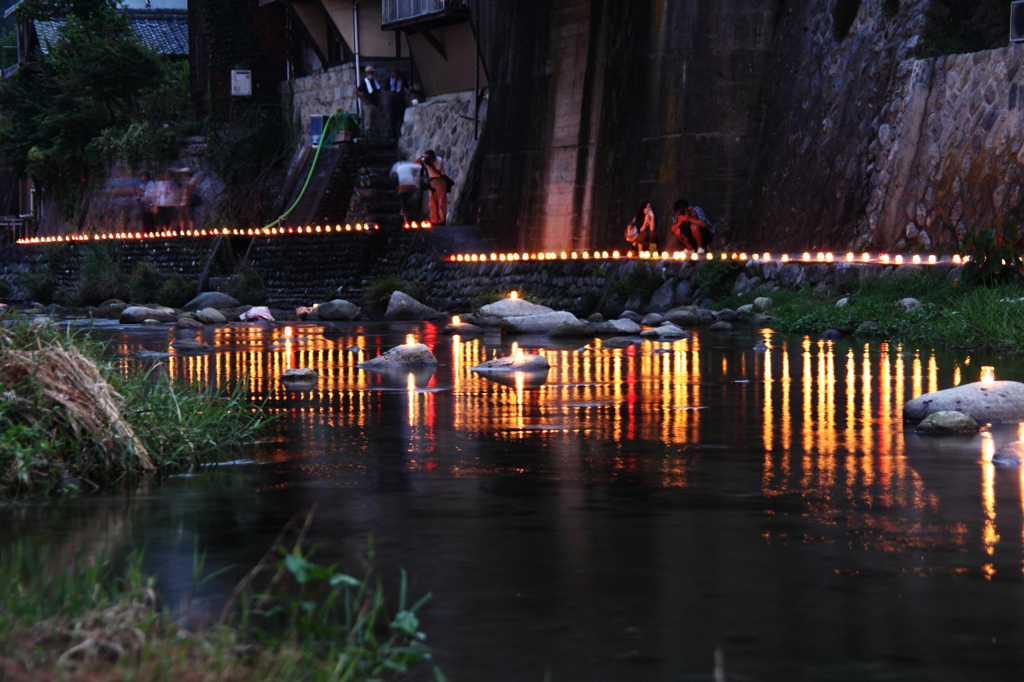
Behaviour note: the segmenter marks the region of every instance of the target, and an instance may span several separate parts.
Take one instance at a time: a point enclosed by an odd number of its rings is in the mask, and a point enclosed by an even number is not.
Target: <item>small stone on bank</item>
[[[726,321],[720,321],[715,323],[708,327],[708,330],[714,332],[731,332],[733,328],[732,324]]]
[[[992,460],[993,464],[1008,466],[1018,466],[1024,463],[1024,442],[1020,441],[1014,441],[1000,448],[993,456]]]

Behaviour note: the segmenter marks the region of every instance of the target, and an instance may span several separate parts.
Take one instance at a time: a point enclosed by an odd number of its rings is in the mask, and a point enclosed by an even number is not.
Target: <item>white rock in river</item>
[[[988,384],[977,382],[922,395],[905,404],[903,410],[904,420],[919,421],[933,413],[943,411],[957,411],[968,415],[979,422],[1017,422],[1024,421],[1024,383],[1008,381],[998,381]]]
[[[573,323],[578,319],[572,313],[563,311],[530,315],[506,317],[501,322],[502,329],[507,333],[547,333],[562,322]]]
[[[423,304],[401,291],[394,291],[391,296],[384,316],[385,320],[411,320],[415,321],[432,319],[440,315],[437,311]]]
[[[434,366],[438,364],[436,359],[427,346],[423,344],[406,344],[394,348],[366,362],[360,363],[357,367],[364,369],[371,369],[387,367],[411,367]]]
[[[227,323],[226,317],[218,310],[211,307],[198,310],[195,314],[195,319],[204,324],[223,324]]]
[[[281,375],[280,380],[286,387],[299,390],[310,390],[315,387],[318,380],[318,373],[314,370],[310,368],[294,368],[288,370]]]
[[[479,309],[480,315],[502,318],[536,315],[555,312],[554,310],[548,307],[539,305],[520,299],[515,299],[507,298],[484,306]]]
[[[1014,441],[1000,448],[993,456],[992,461],[994,464],[1018,466],[1024,463],[1024,442],[1020,441]]]
[[[670,323],[667,323],[654,329],[646,330],[639,335],[644,338],[667,339],[678,339],[691,338],[690,334],[675,325]]]
[[[500,358],[485,362],[472,368],[476,372],[496,372],[535,371],[546,370],[550,367],[547,358],[541,355],[519,352],[514,355]]]
[[[137,306],[130,306],[123,311],[120,317],[120,324],[142,324],[145,320],[150,319],[158,320],[160,322],[177,322],[177,316],[173,309],[160,307],[156,308]]]
[[[641,326],[633,320],[620,318],[621,319],[611,320],[597,325],[593,330],[595,334],[608,334],[623,335],[639,334],[642,330]]]

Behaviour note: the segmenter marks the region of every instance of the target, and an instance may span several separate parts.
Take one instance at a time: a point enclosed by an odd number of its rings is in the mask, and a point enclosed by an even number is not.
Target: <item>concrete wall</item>
[[[493,22],[501,28],[494,45],[486,45],[492,92],[490,122],[482,144],[481,227],[502,248],[560,249],[620,246],[625,226],[642,199],[653,200],[664,237],[672,201],[684,196],[703,206],[720,226],[733,222],[746,194],[749,170],[761,119],[761,101],[774,41],[778,0],[721,0],[717,2],[613,2],[609,0],[525,0],[496,8]]]

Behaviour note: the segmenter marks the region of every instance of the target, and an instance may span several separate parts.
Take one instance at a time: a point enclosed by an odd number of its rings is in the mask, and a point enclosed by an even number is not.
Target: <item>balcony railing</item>
[[[453,9],[462,10],[467,7],[467,0],[383,0],[382,11],[382,24],[386,25],[391,23],[404,22],[422,17],[440,14]]]

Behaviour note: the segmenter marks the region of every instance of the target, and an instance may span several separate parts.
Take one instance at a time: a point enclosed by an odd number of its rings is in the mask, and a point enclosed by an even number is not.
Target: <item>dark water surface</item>
[[[716,648],[721,650],[730,680],[1024,680],[1024,476],[1019,468],[992,466],[994,448],[1020,437],[1018,425],[997,426],[976,437],[920,438],[901,423],[901,404],[919,393],[977,379],[980,364],[992,364],[1001,379],[1024,379],[1024,366],[993,358],[852,342],[828,343],[749,331],[611,350],[525,337],[518,343],[547,355],[552,365],[545,384],[510,377],[504,384],[477,376],[469,367],[511,349],[498,335],[448,341],[431,325],[352,325],[344,337],[324,339],[317,326],[295,325],[296,341],[282,342],[283,327],[233,325],[200,333],[215,354],[166,360],[171,376],[224,385],[241,378],[279,420],[245,462],[147,484],[136,491],[0,509],[0,539],[142,549],[168,601],[216,611],[236,581],[261,558],[288,519],[317,505],[311,536],[323,561],[338,561],[355,572],[372,533],[380,569],[392,588],[401,567],[410,573],[413,594],[434,593],[422,617],[440,664],[454,682],[540,680],[711,680]],[[402,342],[409,332],[433,347],[441,365],[431,374],[380,376],[355,369],[355,363]],[[171,332],[151,328],[110,330],[123,354],[165,348]],[[277,377],[289,367],[314,367],[322,375],[316,392],[285,391]],[[209,551],[207,569],[234,568],[196,589],[191,582],[196,540]],[[765,337],[772,350],[756,354],[751,348]]]

